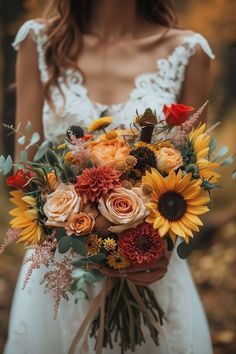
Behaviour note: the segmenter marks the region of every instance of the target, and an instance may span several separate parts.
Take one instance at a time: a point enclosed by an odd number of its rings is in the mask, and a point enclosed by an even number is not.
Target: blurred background
[[[205,225],[198,239],[197,248],[189,258],[189,262],[206,310],[209,321],[213,342],[215,354],[236,354],[236,279],[235,275],[236,259],[236,197],[236,181],[231,178],[232,171],[236,166],[235,165],[223,168],[223,177],[221,182],[224,187],[217,190],[214,199],[213,212],[205,217]],[[236,152],[236,1],[220,0],[174,0],[177,12],[179,26],[189,28],[204,35],[210,42],[217,59],[212,62],[213,88],[210,100],[209,119],[210,124],[219,120],[223,123],[216,129],[215,134],[220,144],[227,144],[231,152]],[[11,44],[18,28],[27,19],[40,17],[46,0],[1,0],[0,5],[0,120],[10,124],[14,122],[15,97],[14,86],[14,76],[15,54]],[[15,246],[8,249],[6,253],[0,257],[0,354],[6,340],[10,306],[17,277],[24,252],[21,246]],[[5,189],[3,180],[0,180],[0,242],[3,237],[8,225],[8,211],[9,207],[7,191]],[[0,152],[5,154],[13,152],[13,137],[7,137],[7,133],[0,123]]]

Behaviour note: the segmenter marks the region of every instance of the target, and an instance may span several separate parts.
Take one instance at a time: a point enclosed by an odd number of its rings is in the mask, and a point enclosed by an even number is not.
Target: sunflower
[[[8,213],[14,217],[10,222],[11,227],[13,228],[22,230],[19,235],[19,238],[17,242],[21,242],[27,245],[31,245],[38,244],[42,236],[42,229],[39,224],[39,220],[38,213],[36,205],[36,201],[34,197],[26,195],[18,190],[9,192],[12,197],[10,199],[11,202],[17,206]]]
[[[112,123],[113,119],[111,116],[105,116],[107,117],[102,117],[95,120],[88,126],[88,131],[91,132],[92,132],[104,129]]]
[[[146,175],[142,179],[142,184],[150,185],[153,191],[150,196],[150,202],[145,206],[151,210],[150,215],[146,218],[146,222],[153,224],[153,227],[158,230],[161,237],[169,234],[175,244],[177,235],[181,237],[188,243],[190,237],[194,237],[192,231],[199,231],[199,226],[203,225],[198,216],[199,215],[203,214],[209,210],[206,205],[210,200],[208,195],[202,191],[201,186],[202,180],[191,180],[193,174],[189,173],[183,177],[180,169],[177,174],[172,170],[167,177],[164,178],[156,169],[152,168],[150,172],[146,172]]]
[[[209,148],[210,136],[205,133],[206,128],[206,124],[203,124],[191,132],[189,136],[189,140],[192,146],[194,154],[195,154],[195,164],[197,165],[199,172],[200,176],[204,179],[210,180],[213,183],[217,182],[220,176],[221,175],[215,172],[211,170],[219,167],[219,164],[215,162],[212,162],[207,159],[206,158],[209,152]]]

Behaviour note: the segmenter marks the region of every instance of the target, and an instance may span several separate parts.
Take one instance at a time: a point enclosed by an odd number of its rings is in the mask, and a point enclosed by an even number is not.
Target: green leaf
[[[185,241],[179,244],[179,246],[177,248],[177,252],[178,256],[182,259],[186,259],[191,253],[193,249],[193,245],[191,239],[188,244]]]
[[[52,149],[48,148],[47,148],[45,152],[45,156],[47,161],[50,165],[54,167],[54,166],[58,166],[60,165],[60,161],[58,157],[54,151]]]
[[[234,172],[233,170],[232,177],[232,178],[236,180],[236,169]]]
[[[45,154],[46,150],[51,146],[51,142],[47,141],[44,141],[40,146],[33,159],[33,161],[37,161],[41,159]]]
[[[76,293],[76,299],[78,300],[89,299],[88,294],[82,289],[81,289],[77,292]]]
[[[104,260],[105,258],[105,254],[101,253],[88,257],[88,260],[93,263],[98,263]]]
[[[72,239],[72,247],[73,251],[77,252],[78,253],[83,256],[86,256],[87,254],[87,250],[84,244],[78,239]]]
[[[212,138],[209,144],[209,153],[212,154],[215,150],[217,146],[217,139],[216,138]]]
[[[7,175],[11,170],[13,166],[13,161],[10,155],[9,154],[4,164],[3,169],[3,175]]]
[[[66,232],[64,228],[59,228],[59,226],[56,230],[56,237],[58,241],[61,241],[59,240],[65,236],[67,236],[66,233]]]
[[[18,138],[17,142],[21,145],[24,145],[25,143],[25,136],[20,136],[22,137]]]
[[[29,121],[28,121],[25,128],[25,131],[28,132],[32,129],[32,123]]]
[[[234,158],[232,154],[231,156],[228,157],[220,163],[220,166],[230,165],[234,162]]]
[[[0,157],[0,173],[3,168],[5,162],[5,158],[2,154]]]
[[[229,150],[227,145],[223,145],[219,150],[216,155],[213,159],[212,162],[215,162],[216,161],[221,157],[228,153],[228,149]]]
[[[89,262],[88,258],[82,258],[76,261],[72,262],[72,266],[73,265],[76,267],[80,267],[84,266],[89,263]]]
[[[104,275],[98,270],[91,270],[90,272],[90,276],[91,274],[93,278],[93,282],[100,282],[104,279]]]
[[[167,249],[168,251],[172,251],[174,248],[174,244],[171,238],[169,236],[166,238],[167,244]]]
[[[74,279],[80,279],[84,281],[84,275],[86,272],[85,270],[81,269],[75,269],[74,271],[73,269],[72,276]]]
[[[59,253],[63,254],[67,252],[70,248],[72,243],[72,238],[69,236],[65,236],[63,237],[59,240],[58,247]]]
[[[35,145],[40,139],[40,134],[36,132],[34,132],[31,137],[30,142],[25,148],[26,149],[27,149],[31,146]]]
[[[28,159],[28,154],[26,150],[22,150],[20,153],[20,156],[19,161],[22,162],[26,162]]]

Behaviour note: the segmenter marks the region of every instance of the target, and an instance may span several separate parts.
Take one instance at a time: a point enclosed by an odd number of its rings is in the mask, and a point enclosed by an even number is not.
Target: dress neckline
[[[139,85],[139,83],[145,79],[155,76],[158,76],[160,72],[160,64],[173,62],[171,61],[178,51],[184,49],[188,43],[190,39],[196,36],[201,36],[199,33],[195,32],[190,35],[183,37],[180,44],[177,44],[166,57],[162,57],[155,60],[156,71],[152,71],[139,74],[134,77],[132,87],[128,95],[127,99],[121,102],[109,104],[103,103],[95,100],[91,98],[90,93],[85,83],[85,77],[79,69],[77,70],[72,69],[73,74],[78,78],[78,83],[84,91],[88,100],[89,100],[94,107],[99,109],[100,111],[104,110],[116,110],[121,108],[125,106],[131,99],[133,94]],[[70,71],[71,69],[67,69]]]

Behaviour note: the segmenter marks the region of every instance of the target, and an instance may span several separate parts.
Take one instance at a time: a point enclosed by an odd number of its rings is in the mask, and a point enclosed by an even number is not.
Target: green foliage
[[[9,154],[6,159],[2,154],[0,157],[0,174],[5,175],[7,175],[11,170],[13,166],[13,161],[11,156]]]
[[[193,244],[190,238],[188,245],[184,240],[182,243],[181,242],[177,248],[177,252],[178,256],[182,259],[186,259],[191,253],[193,249]]]

